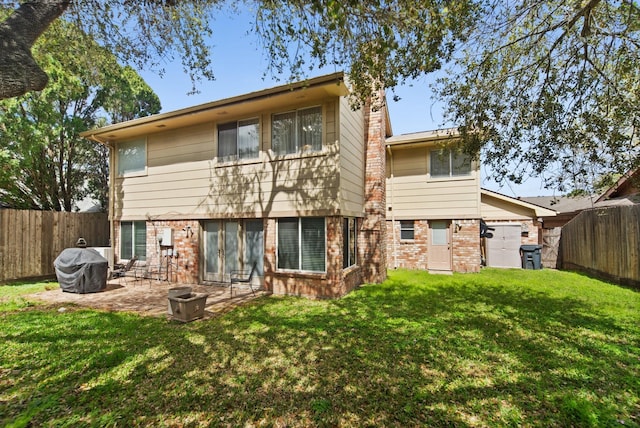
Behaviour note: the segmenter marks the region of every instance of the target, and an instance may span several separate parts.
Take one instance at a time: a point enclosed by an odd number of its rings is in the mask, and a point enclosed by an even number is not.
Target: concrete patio
[[[205,293],[209,295],[206,302],[204,320],[213,317],[267,294],[262,291],[255,291],[255,297],[248,287],[234,287],[232,296],[228,285],[218,285],[179,284],[162,281],[133,281],[113,280],[108,282],[105,290],[95,293],[80,294],[64,292],[59,288],[30,295],[30,297],[56,305],[74,305],[101,310],[134,312],[146,316],[163,316],[171,318],[168,314],[168,299],[169,289],[176,287],[187,286],[192,287],[192,293]]]

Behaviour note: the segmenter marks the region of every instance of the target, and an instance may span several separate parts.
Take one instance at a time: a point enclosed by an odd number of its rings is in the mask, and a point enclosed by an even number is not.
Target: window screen
[[[324,218],[287,218],[278,220],[278,268],[283,269],[298,270],[316,272],[326,272],[326,246],[325,223]]]
[[[136,141],[118,143],[117,156],[117,170],[119,177],[130,173],[144,172],[146,169],[146,144],[144,140],[140,140]]]

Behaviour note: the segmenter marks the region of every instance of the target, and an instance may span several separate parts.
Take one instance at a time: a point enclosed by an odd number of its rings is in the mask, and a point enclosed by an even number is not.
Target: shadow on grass
[[[0,352],[0,414],[8,415],[6,421],[61,425],[149,425],[186,426],[254,424],[300,426],[460,426],[555,425],[593,426],[617,424],[638,425],[639,394],[638,325],[573,293],[553,293],[548,287],[562,288],[561,283],[535,287],[499,273],[488,282],[484,276],[437,277],[418,273],[393,273],[385,284],[366,286],[339,301],[314,301],[292,298],[265,298],[211,321],[185,325],[124,314],[83,311],[63,313],[32,310],[0,316],[0,334],[7,345]]]

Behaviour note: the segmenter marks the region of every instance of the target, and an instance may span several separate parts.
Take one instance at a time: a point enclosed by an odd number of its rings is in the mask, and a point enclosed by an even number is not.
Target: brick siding
[[[400,221],[396,221],[394,225],[392,221],[386,221],[387,239],[388,268],[399,268],[429,270],[429,222],[425,220],[414,220],[414,240],[400,240]],[[469,220],[451,220],[452,236],[452,272],[479,272],[481,262],[479,230],[480,221],[476,219]]]

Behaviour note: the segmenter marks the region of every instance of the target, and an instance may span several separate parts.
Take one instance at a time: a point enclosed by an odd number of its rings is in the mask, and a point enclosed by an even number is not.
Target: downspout
[[[115,255],[114,241],[115,228],[115,224],[113,219],[114,211],[113,213],[114,201],[114,177],[113,173],[114,159],[114,147],[107,141],[103,141],[99,139],[93,134],[89,136],[89,140],[90,139],[109,148],[109,197],[108,216],[110,225],[109,238],[109,245],[114,251],[114,257]]]
[[[390,171],[390,194],[391,204],[390,202],[392,225],[392,237],[394,268],[398,268],[397,260],[396,225],[395,221],[394,206],[394,166],[392,153],[391,146],[387,144],[387,148],[389,155],[391,168]]]

